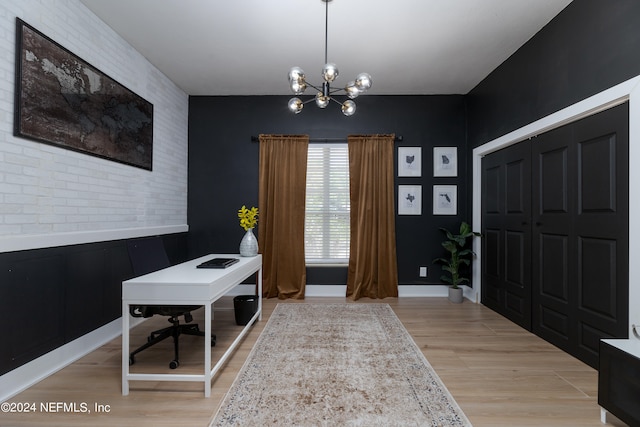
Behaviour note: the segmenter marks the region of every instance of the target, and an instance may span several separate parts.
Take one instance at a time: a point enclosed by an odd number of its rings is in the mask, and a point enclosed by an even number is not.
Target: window
[[[308,155],[306,193],[305,232],[305,255],[307,264],[325,264],[348,263],[349,255],[350,233],[349,171],[347,144],[315,144],[309,144]]]

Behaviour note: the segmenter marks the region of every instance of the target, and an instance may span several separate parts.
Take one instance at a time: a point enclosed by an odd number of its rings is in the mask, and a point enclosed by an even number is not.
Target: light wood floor
[[[361,300],[355,303],[389,303],[474,426],[478,427],[519,426],[601,426],[597,401],[597,372],[588,366],[484,307],[467,301],[458,305],[449,303],[445,298],[390,298],[382,300]],[[204,398],[202,385],[194,383],[152,382],[132,382],[130,396],[121,396],[121,339],[116,339],[13,398],[8,402],[36,404],[37,412],[17,414],[0,413],[0,426],[198,426],[207,426],[277,303],[354,303],[343,298],[308,298],[303,301],[264,300],[264,319],[255,325],[218,376],[213,381],[211,398]],[[239,327],[235,326],[231,298],[216,303],[214,326],[218,341],[213,354],[214,359],[228,346]],[[168,364],[172,357],[172,345],[168,342],[140,353],[132,369],[138,372],[169,371]],[[202,373],[202,338],[182,335],[181,373]],[[132,346],[142,344],[149,330],[166,326],[164,318],[153,318],[132,330]],[[40,404],[47,403],[55,409],[57,401],[75,405],[80,412],[84,403],[92,413],[76,412],[42,413]],[[620,421],[609,415],[609,426],[624,426]],[[96,413],[96,403],[109,412]],[[202,309],[193,316],[202,323]]]

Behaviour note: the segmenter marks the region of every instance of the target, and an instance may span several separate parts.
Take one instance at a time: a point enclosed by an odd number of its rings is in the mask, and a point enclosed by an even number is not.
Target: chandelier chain
[[[326,65],[328,62],[328,7],[329,1],[325,0],[324,0],[325,2],[325,56],[324,61]]]

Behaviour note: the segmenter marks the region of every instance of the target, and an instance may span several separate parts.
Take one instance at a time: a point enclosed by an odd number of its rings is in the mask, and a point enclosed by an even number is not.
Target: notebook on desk
[[[240,260],[237,258],[214,258],[197,265],[197,268],[225,268],[229,266],[238,262]]]

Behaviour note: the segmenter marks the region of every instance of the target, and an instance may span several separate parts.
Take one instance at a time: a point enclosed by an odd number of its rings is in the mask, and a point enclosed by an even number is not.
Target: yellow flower
[[[246,231],[255,227],[257,223],[258,219],[258,210],[255,206],[250,209],[248,209],[244,204],[241,209],[238,210],[238,217],[240,220],[240,226]]]

